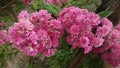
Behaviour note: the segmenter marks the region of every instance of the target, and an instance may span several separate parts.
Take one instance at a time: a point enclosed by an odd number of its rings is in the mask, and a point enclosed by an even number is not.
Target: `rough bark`
[[[120,0],[110,0],[110,2],[105,6],[107,7],[106,10],[113,11],[114,13],[110,16],[109,17],[109,18],[113,23],[115,25],[119,23],[120,19]]]

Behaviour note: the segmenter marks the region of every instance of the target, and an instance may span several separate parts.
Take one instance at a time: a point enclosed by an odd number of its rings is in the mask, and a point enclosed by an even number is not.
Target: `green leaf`
[[[79,2],[82,4],[84,4],[88,1],[86,0],[81,0]]]
[[[99,55],[95,55],[93,54],[89,56],[88,56],[81,65],[80,68],[103,68],[103,59],[102,61]]]
[[[97,14],[102,18],[110,16],[113,12],[111,11],[103,11]]]
[[[62,11],[60,10],[62,9],[58,6],[51,4],[50,5],[58,12]]]
[[[61,9],[61,8],[52,4],[48,4],[50,5],[46,5],[45,9],[49,11],[47,12],[49,12],[56,16],[57,15],[58,15]]]

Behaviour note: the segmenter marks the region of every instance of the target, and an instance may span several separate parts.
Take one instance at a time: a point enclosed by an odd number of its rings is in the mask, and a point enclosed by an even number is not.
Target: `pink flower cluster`
[[[56,19],[52,19],[51,14],[46,11],[48,10],[41,10],[38,12],[34,12],[30,14],[29,15],[27,11],[21,11],[21,12],[18,16],[18,22],[13,25],[14,26],[9,27],[8,34],[10,38],[10,42],[13,43],[13,46],[18,49],[22,52],[28,54],[26,55],[35,56],[39,53],[41,53],[47,57],[49,57],[55,54],[56,50],[57,46],[58,48],[59,42],[58,43],[60,37],[61,38],[63,34],[64,30],[63,32],[63,27],[60,21]]]
[[[61,6],[61,8],[63,4],[67,4],[67,0],[46,0],[46,3],[51,3],[55,5]]]
[[[0,27],[1,27],[5,26],[5,22],[0,22]]]
[[[88,11],[89,10],[83,9],[81,9],[77,7],[72,7],[74,6],[66,8],[65,8],[60,12],[59,17],[59,21],[60,19],[62,23],[68,34],[67,39],[68,43],[73,46],[71,47],[74,48],[84,48],[84,54],[89,53],[93,48],[97,48],[103,45],[104,39],[105,41],[104,37],[111,31],[112,27],[112,22],[111,22],[106,18],[100,19],[99,15],[96,14]]]
[[[109,34],[105,39],[105,41],[102,47],[95,49],[95,52],[98,53],[102,53],[101,58],[106,61],[110,64],[111,64],[115,67],[119,66],[120,62],[119,59],[120,61],[120,24],[116,26],[115,26],[113,30],[112,28],[112,30]]]
[[[7,31],[5,30],[0,30],[0,45],[5,45],[8,41]]]

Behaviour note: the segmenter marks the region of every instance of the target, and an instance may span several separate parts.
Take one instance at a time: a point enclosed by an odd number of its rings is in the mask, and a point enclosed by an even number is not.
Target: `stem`
[[[33,61],[33,57],[30,56],[29,58],[29,62],[30,68],[32,68]]]
[[[42,63],[43,68],[45,68],[45,65],[47,58],[45,57]]]

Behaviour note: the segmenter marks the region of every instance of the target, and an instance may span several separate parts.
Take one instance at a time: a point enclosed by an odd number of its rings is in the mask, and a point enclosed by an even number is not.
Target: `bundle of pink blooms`
[[[62,37],[63,31],[63,27],[60,21],[56,19],[52,19],[51,14],[50,14],[45,10],[41,10],[38,12],[34,12],[30,14],[27,13],[27,11],[23,11],[18,15],[18,19],[19,21],[12,26],[10,28],[9,26],[8,35],[10,39],[10,42],[13,43],[13,46],[18,49],[22,52],[26,53],[26,54],[31,56],[35,56],[39,53],[41,53],[46,56],[49,57],[55,54],[56,50],[56,49],[58,46],[59,42],[58,42],[60,37]]]
[[[80,48],[84,49],[84,54],[90,53],[92,51],[95,53],[99,53],[101,54],[101,58],[111,64],[116,67],[120,64],[120,42],[119,44],[120,36],[120,25],[117,25],[117,26],[113,28],[112,22],[110,21],[106,18],[101,19],[99,15],[89,11],[85,9],[81,9],[77,7],[71,6],[73,7],[64,8],[60,13],[58,18],[56,19],[52,17],[50,13],[47,12],[47,10],[41,10],[38,12],[34,12],[30,14],[26,11],[21,11],[21,12],[18,16],[18,22],[13,25],[14,26],[9,27],[8,32],[8,36],[6,31],[1,31],[0,34],[0,44],[5,44],[6,40],[3,42],[4,41],[4,37],[6,38],[7,36],[9,39],[9,43],[12,43],[14,47],[18,49],[22,52],[25,53],[30,56],[35,56],[39,54],[40,53],[46,56],[47,57],[49,57],[55,54],[56,51],[59,44],[59,39],[62,38],[63,35],[67,33],[67,37],[66,38],[67,42],[71,45],[73,49]]]

